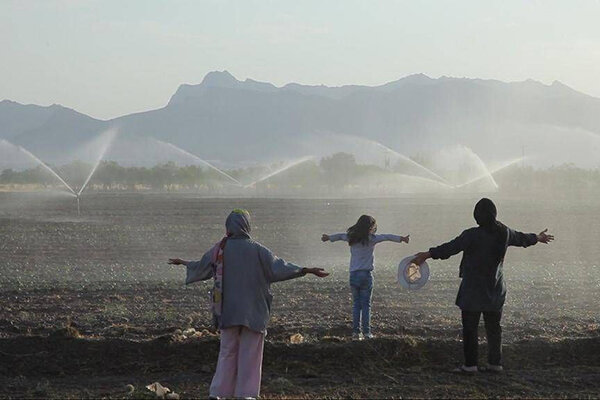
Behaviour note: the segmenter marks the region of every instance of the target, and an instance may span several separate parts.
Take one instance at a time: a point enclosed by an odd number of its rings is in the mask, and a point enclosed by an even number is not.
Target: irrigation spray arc
[[[497,167],[490,170],[483,160],[474,152],[468,148],[464,147],[477,166],[483,173],[462,183],[454,184],[433,170],[392,149],[385,145],[376,141],[368,139],[351,137],[376,147],[382,151],[387,155],[391,155],[417,168],[429,176],[410,175],[400,174],[408,177],[419,178],[425,181],[438,184],[443,188],[456,190],[470,185],[482,179],[488,178],[496,190],[498,185],[493,176],[496,173],[523,160],[523,156],[504,163]],[[209,162],[194,154],[179,147],[172,143],[153,138],[150,139],[161,145],[166,146],[209,167],[228,179],[236,185],[244,189],[248,189],[254,187],[259,183],[267,180],[290,169],[316,158],[315,156],[307,156],[299,158],[276,170],[268,173],[268,174],[247,184],[243,184],[224,171],[218,168]],[[341,135],[347,138],[348,135]]]
[[[316,158],[313,156],[306,156],[293,161],[287,165],[284,166],[272,172],[271,172],[264,176],[244,186],[244,188],[249,188],[253,187],[258,183],[262,182],[282,173],[292,168],[314,159]]]
[[[448,180],[434,171],[409,157],[389,147],[382,143],[372,139],[346,134],[330,132],[326,132],[325,135],[341,140],[348,141],[354,144],[359,143],[364,147],[370,147],[376,149],[377,152],[386,156],[390,156],[407,164],[421,173],[417,175],[411,174],[407,176],[420,177],[435,181],[448,188],[452,188],[453,186]]]
[[[203,164],[214,170],[234,183],[238,186],[243,187],[243,185],[236,179],[222,170],[207,161],[196,155],[179,147],[172,143],[153,138],[150,139],[161,145],[166,146],[176,151],[181,154],[182,154],[202,163]]]
[[[495,189],[499,189],[499,186],[493,176],[493,175],[487,166],[483,161],[479,155],[475,153],[472,149],[463,146],[465,151],[474,159],[476,164],[480,169],[484,171],[484,176],[483,176],[474,180],[476,181],[482,179],[486,177],[488,178]],[[472,183],[470,179],[468,183]],[[462,184],[463,187],[466,184]]]
[[[93,166],[85,181],[76,194],[77,207],[78,215],[80,215],[80,203],[81,195],[88,185],[91,179],[95,173],[101,162],[110,148],[114,140],[118,133],[118,130],[114,129],[110,129],[99,136],[99,140],[103,142],[100,148],[100,150]]]
[[[229,174],[202,158],[172,143],[160,140],[155,138],[150,139],[159,144],[170,148],[181,154],[196,160],[219,173],[237,186],[246,189],[253,187],[258,183],[265,181],[292,168],[314,159],[314,156],[307,156],[299,158],[284,166],[274,171],[270,172],[266,175],[248,184],[243,184]]]
[[[486,178],[489,179],[494,188],[498,190],[499,186],[493,176],[496,173],[524,160],[524,157],[519,157],[503,163],[496,168],[490,169],[477,153],[465,146],[460,146],[462,150],[466,152],[474,161],[476,165],[483,173],[465,182],[458,184],[453,184],[439,174],[406,156],[394,150],[383,144],[373,140],[359,138],[382,149],[387,154],[391,154],[417,167],[424,172],[435,178],[436,181],[448,188],[455,189],[459,189]]]
[[[381,143],[371,140],[366,140],[376,146],[381,148],[385,153],[391,154],[412,165],[418,168],[440,182],[446,185],[449,185],[449,182],[441,176],[430,169],[415,161],[401,153],[398,152],[386,146]]]
[[[21,146],[12,143],[4,139],[3,138],[0,142],[4,144],[14,148],[26,155],[30,158],[37,164],[41,166],[51,173],[55,177],[67,188],[72,196],[77,197],[77,194],[73,188],[56,172],[49,166],[40,159],[35,155],[28,150]]]
[[[472,164],[482,173],[470,178],[464,182],[452,182],[440,172],[435,172],[441,170],[431,167],[427,167],[405,155],[375,140],[344,134],[327,132],[328,135],[346,140],[350,140],[355,143],[360,142],[365,146],[369,146],[373,147],[387,156],[391,156],[396,159],[408,164],[421,173],[417,174],[399,174],[407,177],[420,178],[427,181],[439,183],[443,189],[458,189],[469,185],[480,180],[485,179],[489,180],[494,190],[500,188],[493,176],[496,172],[500,171],[517,162],[523,160],[523,157],[506,162],[494,169],[490,170],[486,164],[477,153],[468,147],[460,145],[450,148],[442,149],[441,153],[448,152],[453,153],[460,151],[460,157],[469,159]]]
[[[4,139],[0,140],[1,143],[16,149],[31,159],[37,164],[52,174],[56,178],[67,188],[69,195],[76,199],[78,216],[81,216],[81,197],[83,192],[86,188],[97,169],[110,147],[118,131],[114,129],[111,129],[98,136],[103,142],[98,156],[91,170],[83,184],[77,191],[70,185],[52,168],[33,153],[22,146],[14,144]]]
[[[419,169],[422,173],[426,173],[428,177],[416,175],[404,175],[408,177],[417,178],[440,185],[440,189],[461,189],[483,179],[489,179],[495,189],[499,188],[492,175],[523,160],[523,157],[516,158],[503,163],[496,167],[491,169],[485,164],[481,158],[470,149],[461,146],[461,150],[466,150],[468,155],[482,172],[481,174],[471,177],[464,182],[456,183],[451,183],[446,179],[433,170],[426,167],[404,155],[378,142],[362,138],[356,138],[362,142],[375,147],[387,155],[391,155]],[[100,149],[92,167],[83,184],[76,190],[70,185],[53,169],[33,153],[21,146],[15,145],[4,139],[0,139],[0,143],[18,150],[49,172],[68,190],[68,194],[76,199],[78,216],[81,214],[81,197],[111,146],[118,132],[115,128],[101,133],[92,144],[100,143]],[[167,147],[181,154],[196,160],[214,170],[237,187],[244,189],[256,187],[256,185],[297,166],[315,159],[315,156],[307,156],[296,159],[277,169],[247,184],[242,183],[231,175],[198,156],[171,143],[156,139],[150,138],[154,142]]]
[[[487,169],[486,173],[472,179],[468,180],[468,181],[458,185],[455,185],[454,188],[457,189],[465,187],[482,179],[488,178],[488,177],[493,175],[507,168],[525,160],[525,157],[519,157],[514,159],[501,164],[501,165],[491,169]]]

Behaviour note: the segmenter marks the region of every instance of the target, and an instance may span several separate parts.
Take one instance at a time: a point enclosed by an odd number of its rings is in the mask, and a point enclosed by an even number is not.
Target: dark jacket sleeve
[[[537,235],[534,233],[523,233],[509,228],[509,237],[508,244],[509,246],[526,247],[537,244]]]
[[[467,249],[470,243],[470,233],[467,229],[466,231],[464,231],[457,237],[451,241],[443,244],[439,246],[430,248],[429,251],[433,259],[447,259],[452,256],[458,254],[458,253]]]

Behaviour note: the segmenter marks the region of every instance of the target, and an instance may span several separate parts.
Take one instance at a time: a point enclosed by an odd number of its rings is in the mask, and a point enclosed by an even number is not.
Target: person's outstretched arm
[[[375,234],[374,237],[374,243],[379,243],[385,241],[390,241],[398,243],[403,243],[401,242],[409,243],[410,237],[410,235],[404,236],[397,235],[391,234]]]
[[[468,231],[464,231],[461,235],[452,240],[439,246],[430,248],[428,251],[417,253],[412,262],[418,265],[423,264],[428,258],[439,259],[446,259],[465,250],[468,246],[470,241]]]
[[[213,271],[211,263],[215,249],[215,247],[213,247],[203,255],[203,257],[198,261],[189,261],[176,258],[169,259],[168,264],[175,265],[186,265],[186,279],[185,283],[189,284],[194,282],[207,280],[213,277]]]
[[[341,241],[348,241],[348,235],[345,233],[335,233],[337,234],[333,234],[327,235],[329,234],[323,234],[321,238],[322,241],[324,242],[328,241],[332,242]]]
[[[554,240],[554,236],[550,234],[547,234],[548,229],[544,230],[538,234],[532,233],[524,233],[517,231],[513,230],[509,228],[508,233],[509,233],[508,244],[510,246],[524,247],[528,247],[535,244],[539,242],[546,244]]]
[[[259,258],[269,282],[277,282],[297,278],[308,274],[312,274],[319,277],[325,277],[330,275],[321,268],[304,268],[288,262],[283,259],[276,256],[267,248],[263,246],[260,246],[259,251]]]

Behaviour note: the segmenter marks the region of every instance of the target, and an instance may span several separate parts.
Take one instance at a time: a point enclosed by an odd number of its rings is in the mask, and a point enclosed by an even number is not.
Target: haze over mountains
[[[108,128],[117,128],[121,133],[107,157],[125,164],[153,164],[182,156],[175,153],[169,154],[148,137],[172,143],[192,153],[226,166],[275,161],[310,155],[321,156],[338,151],[354,152],[360,162],[361,154],[373,156],[372,148],[383,149],[377,142],[406,155],[427,155],[458,146],[469,147],[487,163],[501,162],[519,157],[525,152],[529,163],[539,166],[558,165],[569,161],[585,167],[600,167],[600,100],[576,91],[558,82],[548,85],[533,81],[508,83],[491,80],[448,78],[433,79],[421,74],[413,75],[377,87],[357,86],[332,87],[291,84],[280,87],[250,79],[240,81],[226,71],[209,73],[199,85],[182,84],[163,108],[102,121],[58,105],[46,107],[20,104],[6,100],[0,102],[0,137],[27,148],[48,162],[55,164],[92,157],[89,143]]]

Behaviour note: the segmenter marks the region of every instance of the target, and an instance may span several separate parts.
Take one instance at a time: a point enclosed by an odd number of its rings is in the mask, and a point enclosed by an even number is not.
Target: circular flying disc
[[[397,282],[406,289],[415,290],[422,288],[428,281],[430,276],[430,272],[428,264],[424,261],[420,266],[411,262],[415,255],[413,255],[405,258],[400,262],[398,267]]]

